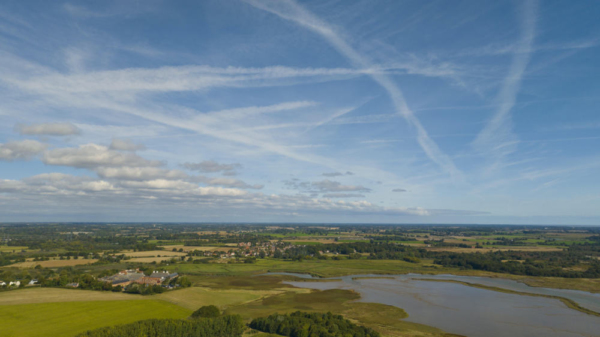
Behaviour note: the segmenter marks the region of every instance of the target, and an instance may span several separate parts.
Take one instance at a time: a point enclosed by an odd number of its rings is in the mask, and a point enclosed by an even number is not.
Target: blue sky
[[[231,1],[2,1],[0,11],[0,221],[154,221],[431,223],[600,224],[600,21],[600,3],[553,1]]]

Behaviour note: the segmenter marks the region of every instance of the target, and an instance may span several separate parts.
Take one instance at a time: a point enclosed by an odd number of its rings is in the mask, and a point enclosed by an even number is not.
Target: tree
[[[204,306],[192,313],[191,317],[194,318],[210,318],[219,317],[221,314],[220,310],[215,306],[214,305],[210,305],[208,306]]]

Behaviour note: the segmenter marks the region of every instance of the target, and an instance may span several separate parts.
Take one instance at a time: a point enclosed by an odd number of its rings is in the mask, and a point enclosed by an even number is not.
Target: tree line
[[[324,314],[318,313],[309,313],[297,311],[293,313],[284,315],[276,314],[261,318],[257,318],[251,321],[250,326],[253,329],[269,333],[293,337],[380,337],[379,333],[370,328],[357,325],[345,319],[340,315],[335,315],[329,312]]]
[[[93,330],[77,335],[77,337],[136,337],[140,336],[149,337],[237,337],[241,336],[245,328],[242,319],[239,315],[228,315],[222,317],[198,319],[187,320],[179,319],[153,319],[140,321],[129,324],[101,328]]]

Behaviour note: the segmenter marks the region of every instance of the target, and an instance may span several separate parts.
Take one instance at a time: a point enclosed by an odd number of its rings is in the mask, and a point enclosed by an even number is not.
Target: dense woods
[[[298,337],[380,337],[379,333],[371,329],[351,323],[340,315],[335,315],[331,313],[322,314],[318,313],[307,313],[298,311],[291,314],[284,315],[274,314],[267,317],[253,319],[249,326],[254,329],[265,332],[278,334],[283,336]]]

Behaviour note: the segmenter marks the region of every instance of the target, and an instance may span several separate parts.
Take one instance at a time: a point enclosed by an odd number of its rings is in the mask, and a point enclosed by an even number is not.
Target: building
[[[75,288],[79,287],[79,283],[73,282],[75,283],[70,283],[65,286],[67,287],[71,287]]]
[[[146,276],[136,268],[135,270],[124,270],[114,275],[109,276],[98,279],[101,281],[111,283],[113,287],[120,286],[124,287],[139,280]]]
[[[142,284],[147,286],[160,285],[162,281],[160,278],[146,277],[142,277],[142,278],[136,281],[135,282],[135,283]]]
[[[19,282],[21,281],[16,281],[12,282],[13,281],[9,282],[9,286],[14,286],[19,287],[21,283]]]
[[[27,284],[30,285],[35,285],[38,281],[37,279],[33,279]]]
[[[178,277],[178,273],[170,273],[167,271],[153,271],[153,273],[148,277],[151,278],[152,278],[160,280],[159,284],[160,283],[161,283],[167,279],[174,279]]]
[[[4,281],[0,281],[0,286],[6,286],[6,283]]]

